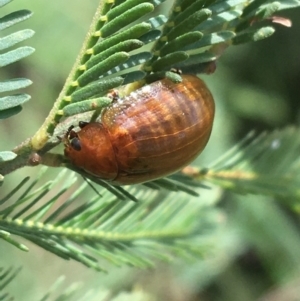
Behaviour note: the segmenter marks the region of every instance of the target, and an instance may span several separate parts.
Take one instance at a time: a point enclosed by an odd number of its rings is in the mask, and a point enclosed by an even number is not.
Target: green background
[[[170,266],[161,264],[156,271],[141,271],[131,268],[112,269],[107,276],[88,269],[77,263],[64,261],[30,244],[30,253],[24,253],[3,242],[0,245],[0,266],[23,266],[23,270],[15,282],[10,285],[10,290],[17,300],[37,300],[44,294],[59,275],[67,275],[66,284],[78,281],[84,282],[83,289],[132,289],[132,284],[136,283],[155,295],[159,296],[157,300],[243,300],[300,300],[296,299],[274,299],[282,290],[299,287],[300,257],[299,217],[283,209],[271,198],[252,196],[238,196],[228,193],[223,194],[215,187],[215,193],[219,195],[221,207],[228,225],[220,239],[220,247],[213,262],[200,261],[193,265],[185,265],[179,261]],[[212,91],[216,102],[216,119],[211,139],[207,148],[194,165],[205,166],[217,158],[253,128],[259,132],[292,124],[299,125],[300,91],[300,9],[279,13],[293,20],[293,28],[288,28],[275,24],[276,32],[271,38],[255,43],[228,48],[217,64],[217,69],[214,74],[202,76]],[[25,104],[21,113],[9,119],[1,122],[1,137],[0,150],[10,150],[28,137],[32,136],[44,120],[60,90],[79,50],[98,2],[94,0],[87,1],[77,0],[34,1],[16,0],[1,10],[3,15],[17,9],[26,8],[34,12],[33,17],[12,29],[32,28],[37,34],[25,44],[37,48],[34,54],[18,63],[1,70],[1,79],[22,76],[30,79],[35,83],[25,91],[33,97],[31,101]],[[34,175],[38,168],[25,168],[8,176],[2,189],[4,194],[26,175]],[[269,299],[263,299],[274,291],[278,294]],[[55,175],[56,170],[52,170],[48,176]],[[8,30],[1,35],[9,34]]]

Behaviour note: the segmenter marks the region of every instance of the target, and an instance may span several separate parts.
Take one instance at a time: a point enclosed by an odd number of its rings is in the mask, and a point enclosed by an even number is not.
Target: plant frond
[[[127,291],[118,291],[110,290],[104,287],[98,287],[97,290],[84,290],[85,286],[81,282],[73,283],[65,288],[65,276],[60,276],[51,287],[47,293],[43,297],[40,301],[49,301],[53,300],[66,301],[91,301],[95,300],[100,301],[126,301],[130,300],[135,301],[152,301],[156,300],[155,298],[140,288],[134,290],[129,292]]]
[[[6,96],[0,98],[0,119],[5,119],[20,112],[24,103],[30,99],[30,96],[26,94],[14,94]],[[28,56],[34,52],[33,47],[24,46],[0,54],[0,67],[7,66]],[[35,32],[29,29],[25,29],[13,33],[7,36],[0,38],[0,50],[2,51],[6,50],[27,39],[32,37]],[[4,30],[29,18],[33,14],[27,10],[19,10],[0,18],[0,30]],[[22,78],[17,78],[0,82],[0,92],[12,92],[28,86],[32,83],[30,80]],[[0,7],[1,7],[9,3],[11,1],[0,1]]]
[[[103,6],[99,6],[80,54],[58,99],[45,123],[31,140],[34,150],[41,150],[49,140],[49,136],[53,135],[56,127],[62,118],[92,110],[98,103],[95,99],[106,97],[109,91],[122,85],[127,85],[123,94],[129,93],[140,86],[170,76],[171,81],[175,77],[168,72],[172,68],[176,68],[188,73],[196,73],[203,72],[210,73],[214,71],[213,64],[223,53],[228,46],[258,40],[269,37],[274,31],[273,27],[267,26],[262,21],[272,23],[273,12],[299,5],[298,0],[292,0],[287,4],[283,5],[284,1],[272,3],[268,0],[254,0],[250,1],[240,0],[217,0],[175,1],[168,14],[153,16],[150,12],[166,1],[158,0],[136,0],[122,1],[105,1]],[[98,113],[102,107],[103,102],[99,100],[100,106]],[[175,81],[181,80],[178,75]],[[81,106],[78,102],[85,102]],[[74,106],[65,109],[69,105]]]
[[[105,270],[109,264],[120,266],[129,265],[143,268],[153,266],[155,260],[170,260],[176,256],[185,259],[199,258],[208,252],[210,243],[206,238],[208,232],[212,234],[219,228],[218,214],[211,206],[211,200],[209,203],[194,199],[183,193],[171,193],[167,195],[163,192],[135,186],[123,188],[120,194],[133,195],[142,202],[128,202],[120,201],[108,189],[100,189],[99,194],[91,198],[87,197],[87,184],[83,183],[80,187],[76,187],[74,193],[65,200],[65,193],[74,187],[76,179],[74,175],[66,177],[66,170],[58,175],[55,180],[48,181],[38,189],[34,188],[34,183],[28,185],[27,180],[22,181],[15,190],[2,199],[0,210],[0,238],[22,250],[27,250],[26,246],[18,242],[14,237],[19,236],[65,259],[72,259],[99,270]],[[56,192],[53,197],[52,192],[54,188]],[[79,197],[84,203],[78,202]],[[157,182],[158,186],[165,185]],[[56,206],[59,201],[60,205]]]
[[[64,284],[65,278],[64,276],[60,276],[50,288],[48,292],[39,300],[42,301],[47,301],[56,300],[62,301],[83,300],[92,300],[91,298],[87,297],[87,299],[83,299],[77,295],[82,287],[82,283],[74,283],[66,287],[61,288]],[[58,291],[63,290],[61,293]]]
[[[7,288],[7,287],[15,278],[19,273],[21,270],[21,268],[17,268],[17,269],[10,267],[11,268],[6,268],[0,267],[0,300],[7,301],[12,300],[12,297],[6,292],[3,291]]]
[[[299,191],[300,180],[299,176],[300,166],[299,156],[300,148],[300,132],[298,128],[290,127],[285,129],[276,131],[269,133],[265,132],[257,136],[252,132],[214,163],[210,165],[208,169],[200,170],[198,174],[199,178],[216,184],[224,188],[235,192],[244,194],[248,193],[265,195],[269,195],[283,199],[287,201],[297,209],[299,205],[300,196]]]
[[[201,182],[197,181],[190,177],[182,174],[177,173],[164,178],[159,179],[149,182],[143,183],[142,186],[150,188],[156,190],[165,189],[165,190],[178,192],[181,191],[193,196],[200,196],[196,188],[208,189],[208,187]],[[140,200],[132,194],[127,192],[128,191],[122,188],[123,187],[113,185],[108,182],[101,179],[71,165],[68,168],[82,175],[85,179],[89,179],[94,183],[96,183],[110,191],[113,194],[120,200],[130,200],[136,202]]]
[[[190,35],[197,33],[201,35],[197,41],[190,40],[187,44],[175,47],[173,51],[185,51],[187,55],[185,61],[178,57],[177,63],[174,61],[172,67],[182,69],[186,72],[193,73],[206,72],[205,68],[199,64],[207,63],[218,58],[229,45],[256,41],[269,37],[275,30],[260,23],[261,21],[270,19],[269,22],[272,22],[271,16],[277,11],[299,5],[299,1],[294,1],[285,6],[282,5],[284,1],[271,3],[267,0],[264,1],[256,0],[246,2],[242,0],[218,1],[183,1],[177,0],[175,4],[174,8],[170,15],[167,23],[162,29],[162,36],[154,45],[153,51],[156,56],[149,62],[145,65],[146,70],[155,71],[155,65],[157,60],[162,60],[166,54],[163,49],[168,48],[172,49],[173,39],[182,40],[186,34]],[[170,67],[167,64],[165,70]],[[213,46],[218,45],[217,49]]]

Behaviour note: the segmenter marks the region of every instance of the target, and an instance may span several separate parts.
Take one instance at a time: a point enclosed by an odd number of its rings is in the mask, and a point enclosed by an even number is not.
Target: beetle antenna
[[[92,184],[86,177],[82,176],[83,178],[90,187],[90,189],[91,187],[93,191],[94,189],[94,193],[95,191],[97,195],[98,194],[101,198],[102,196],[99,192]]]

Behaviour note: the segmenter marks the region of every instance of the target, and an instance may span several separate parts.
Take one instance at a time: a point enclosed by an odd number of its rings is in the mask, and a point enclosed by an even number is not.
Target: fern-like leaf
[[[14,299],[10,296],[10,294],[4,291],[7,287],[15,278],[19,273],[21,269],[20,268],[16,269],[12,268],[6,268],[0,267],[0,300],[7,301]]]
[[[91,301],[95,300],[100,301],[126,301],[130,300],[143,301],[154,301],[155,298],[141,289],[135,290],[131,292],[123,291],[119,292],[111,291],[104,287],[97,288],[97,290],[91,290],[87,291],[82,289],[82,288],[87,286],[82,283],[74,283],[69,286],[64,287],[65,283],[65,276],[60,276],[51,287],[47,293],[43,297],[40,301],[50,301],[54,300],[61,301]],[[27,300],[25,297],[24,301]],[[28,299],[29,300],[33,299]]]
[[[89,93],[83,93],[85,97],[82,101],[104,96],[108,90],[98,89],[95,83],[101,77],[110,82],[112,78],[105,79],[109,75],[113,74],[126,78],[125,83],[146,77],[146,83],[163,77],[161,72],[166,71],[173,67],[194,72],[205,71],[203,64],[216,60],[230,44],[238,44],[251,41],[255,41],[269,36],[274,32],[273,28],[262,26],[261,21],[272,15],[271,10],[266,8],[269,4],[267,0],[261,1],[253,0],[243,9],[244,0],[218,1],[175,1],[173,9],[168,17],[162,15],[146,19],[150,11],[165,1],[131,1],[115,1],[113,5],[105,5],[100,13],[99,19],[94,26],[85,47],[89,47],[83,51],[77,69],[72,76],[72,80],[67,83],[66,94],[62,97],[59,107],[62,109],[70,104],[78,101],[76,94],[82,94],[81,91],[90,88]],[[131,53],[149,43],[154,43],[151,52],[142,50],[137,54]],[[289,7],[278,2],[278,10]],[[63,116],[60,111],[55,117],[56,122]],[[111,87],[116,87],[123,83],[111,82]],[[49,125],[48,132],[52,133],[54,129],[53,125]],[[82,110],[90,110],[90,106],[81,106]],[[138,76],[126,76],[133,72]],[[141,17],[143,22],[137,23]],[[297,5],[296,0],[291,5]],[[254,22],[256,26],[249,26]],[[262,14],[266,9],[268,13]]]
[[[4,67],[22,59],[33,53],[34,49],[32,47],[22,46],[13,50],[6,50],[25,40],[33,36],[34,32],[28,28],[14,33],[13,33],[0,39],[0,51],[7,51],[0,54],[0,67]],[[0,119],[5,119],[20,112],[23,104],[30,99],[30,96],[26,94],[12,94],[0,98]],[[0,30],[3,30],[12,26],[29,18],[33,14],[27,10],[19,10],[0,18]],[[0,82],[0,92],[12,92],[26,87],[32,83],[30,80],[22,78],[15,78],[17,79],[8,80]],[[11,1],[0,1],[0,7],[9,3]]]
[[[267,195],[271,195],[275,197],[282,198],[298,208],[300,199],[299,190],[300,180],[299,176],[300,172],[300,163],[299,159],[300,145],[300,130],[297,128],[290,127],[283,130],[277,130],[271,133],[264,132],[256,137],[253,132],[243,139],[243,140],[206,169],[201,170],[198,174],[199,178],[213,183],[226,189],[243,194],[247,193]]]
[[[2,239],[22,250],[27,250],[26,246],[17,241],[16,236],[20,236],[53,253],[65,259],[72,259],[99,270],[104,270],[109,263],[117,266],[130,265],[143,268],[153,266],[153,259],[170,260],[175,256],[185,258],[198,258],[209,250],[208,243],[205,239],[208,230],[212,235],[219,228],[216,212],[205,202],[190,198],[185,194],[180,193],[166,195],[162,192],[139,187],[121,188],[129,194],[134,196],[141,201],[137,203],[120,201],[106,189],[99,190],[100,195],[86,199],[86,182],[76,189],[72,196],[58,207],[54,206],[76,181],[75,175],[65,178],[66,171],[64,171],[54,180],[46,183],[38,189],[33,189],[34,183],[28,185],[27,181],[22,181],[15,190],[0,201],[0,227]],[[77,198],[85,199],[84,203],[75,203]],[[57,191],[55,195],[47,196],[53,189]],[[41,203],[41,199],[50,199]],[[59,183],[64,183],[63,187]]]

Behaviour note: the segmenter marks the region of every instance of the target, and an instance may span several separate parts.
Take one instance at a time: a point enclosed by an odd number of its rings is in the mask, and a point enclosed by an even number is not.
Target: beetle
[[[114,99],[111,105],[103,110],[97,121],[88,123],[83,121],[79,123],[80,130],[76,132],[72,127],[67,131],[64,138],[65,148],[64,153],[72,164],[88,173],[107,181],[114,185],[123,185],[147,182],[176,172],[188,164],[200,154],[208,142],[212,129],[215,109],[213,96],[203,81],[194,75],[182,75],[182,81],[178,84],[166,78],[142,87],[123,98]]]

